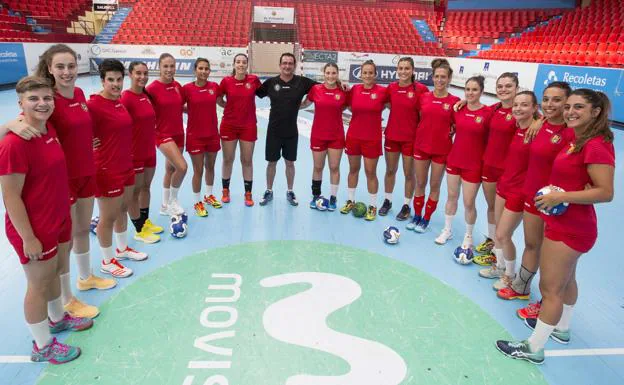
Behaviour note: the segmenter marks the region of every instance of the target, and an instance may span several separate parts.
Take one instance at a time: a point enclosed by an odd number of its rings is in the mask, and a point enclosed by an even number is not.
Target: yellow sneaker
[[[376,220],[375,219],[377,215],[377,209],[375,206],[369,205],[367,212],[365,216],[365,220],[370,221]]]
[[[113,279],[99,277],[92,274],[86,279],[82,279],[78,276],[77,284],[77,288],[81,291],[85,291],[93,289],[101,290],[105,290],[113,288],[117,285],[117,281]]]
[[[144,230],[145,231],[146,230],[154,234],[159,234],[163,232],[164,232],[164,228],[160,226],[153,224],[150,219],[147,219],[144,225],[143,231]],[[145,228],[146,226],[147,228],[147,229]]]
[[[217,209],[222,208],[222,204],[218,201],[214,195],[210,195],[208,196],[204,196],[204,202],[212,207]]]
[[[160,236],[149,231],[147,226],[145,225],[144,225],[141,232],[135,233],[134,238],[135,240],[143,242],[147,244],[151,244],[156,243],[160,241]]]
[[[99,310],[96,306],[88,305],[80,301],[74,296],[68,304],[64,305],[64,310],[74,317],[83,318],[89,318],[93,319],[99,315]]]
[[[204,217],[208,216],[208,212],[205,208],[203,204],[203,202],[198,202],[194,204],[194,207],[196,215],[200,217]]]

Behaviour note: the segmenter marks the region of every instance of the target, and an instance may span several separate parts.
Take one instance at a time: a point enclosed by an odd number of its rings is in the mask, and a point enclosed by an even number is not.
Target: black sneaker
[[[292,191],[287,191],[286,195],[287,199],[288,202],[293,206],[298,206],[299,203],[298,202],[295,193]]]
[[[392,202],[387,199],[385,199],[381,207],[378,212],[378,215],[382,216],[386,216],[392,207]]]
[[[263,196],[259,202],[260,206],[264,206],[268,203],[273,200],[273,191],[271,190],[266,190],[263,195]]]
[[[409,206],[410,205],[404,204],[401,209],[399,213],[397,214],[396,219],[399,221],[404,221],[410,218],[411,210]]]

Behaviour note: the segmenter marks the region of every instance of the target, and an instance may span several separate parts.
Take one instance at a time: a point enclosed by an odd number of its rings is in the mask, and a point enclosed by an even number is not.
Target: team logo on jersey
[[[277,92],[279,92],[281,88],[282,87],[278,84],[277,83],[274,87],[274,90]]]
[[[483,120],[484,119],[480,116],[476,116],[475,118],[475,122],[477,123],[481,123]]]
[[[214,95],[214,93],[215,93],[213,89],[209,89],[208,91],[210,95]]]
[[[443,104],[443,109],[448,111],[449,109],[450,111],[450,104],[446,103]]]
[[[341,95],[339,94],[335,94],[335,98],[336,100],[340,100],[341,99]]]
[[[509,121],[511,121],[513,118],[512,114],[507,114],[506,116],[506,120]]]
[[[248,89],[251,89],[251,84],[249,83],[245,83],[245,87]]]
[[[561,136],[557,134],[556,134],[552,136],[550,141],[551,141],[552,144],[556,144],[560,143],[561,139]]]
[[[570,142],[569,147],[566,152],[568,155],[573,153],[575,149],[575,144]]]
[[[408,92],[408,93],[407,95],[409,99],[410,97],[410,99],[414,97],[414,92],[410,92],[412,91]]]
[[[371,99],[375,100],[376,98],[377,100],[377,94],[375,93],[371,93]]]
[[[80,105],[83,110],[83,111],[87,112],[88,110],[87,104],[83,102],[81,103],[80,104]]]

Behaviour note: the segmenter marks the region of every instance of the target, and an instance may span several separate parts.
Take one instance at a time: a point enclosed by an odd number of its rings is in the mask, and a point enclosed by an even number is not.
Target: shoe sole
[[[151,244],[158,243],[160,241],[160,237],[158,237],[158,239],[150,241],[151,240],[146,240],[140,237],[134,236],[133,238],[138,241],[142,242],[146,244]],[[153,234],[155,234],[154,232]]]
[[[539,361],[534,361],[527,357],[518,357],[510,355],[507,353],[501,350],[495,342],[495,346],[498,351],[507,357],[518,360],[524,360],[529,362],[535,365],[542,365],[544,361],[545,360]]]
[[[482,278],[489,279],[499,279],[502,277],[500,276],[490,276],[482,275],[481,272],[479,272],[479,276]]]
[[[127,275],[114,275],[113,273],[106,271],[108,270],[100,269],[100,272],[110,275],[115,278],[127,278],[133,275],[133,272]]]
[[[147,260],[150,257],[148,256],[144,257],[146,258],[141,259],[137,259],[125,256],[116,256],[116,259],[119,261],[123,260],[134,261],[138,262]]]
[[[491,266],[494,262],[495,261],[485,262],[480,262],[475,259],[474,257],[473,262],[474,263],[480,266]]]
[[[388,213],[387,212],[385,213],[378,212],[378,215],[381,216],[386,216]]]
[[[443,245],[447,243],[449,240],[453,239],[453,236],[450,237],[445,240],[447,241],[441,242],[440,243],[437,239],[433,241],[435,242],[435,243],[439,245]]]
[[[555,336],[552,332],[549,337],[554,341],[560,344],[567,345],[568,345],[570,341],[568,340],[563,340]],[[524,322],[525,326],[531,330],[534,330],[528,323],[526,318],[525,317],[523,324]]]
[[[78,290],[83,291],[87,291],[95,289],[98,290],[108,290],[113,288],[117,286],[117,282],[115,281],[112,285],[112,286],[107,287],[87,286],[81,286],[78,282],[76,286]]]
[[[407,217],[400,217],[398,216],[394,218],[398,221],[405,221],[410,218],[408,217],[410,216]]]
[[[504,297],[497,293],[497,297],[504,300],[516,300],[514,299],[523,300],[529,300],[530,298],[530,294],[522,295],[517,295],[508,297]],[[519,317],[523,319],[525,318]]]
[[[47,362],[53,365],[60,365],[65,364],[71,362],[80,357],[81,353],[81,349],[80,348],[76,348],[77,350],[77,354],[69,359],[65,361],[58,361],[54,359],[46,360],[48,361],[33,360],[31,356],[31,361],[36,362]]]

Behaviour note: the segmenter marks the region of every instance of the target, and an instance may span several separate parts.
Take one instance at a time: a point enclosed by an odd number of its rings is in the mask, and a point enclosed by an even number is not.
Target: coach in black
[[[268,163],[267,168],[267,189],[259,203],[262,207],[273,199],[273,183],[275,178],[277,161],[283,156],[285,163],[285,171],[287,182],[287,200],[292,206],[297,206],[298,202],[294,193],[293,188],[295,173],[295,163],[297,156],[298,134],[297,121],[298,113],[302,100],[316,82],[308,78],[294,74],[296,62],[295,56],[290,53],[283,53],[280,58],[280,75],[266,80],[256,92],[257,96],[261,98],[268,96],[271,104],[266,141],[265,157]]]

